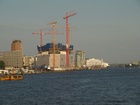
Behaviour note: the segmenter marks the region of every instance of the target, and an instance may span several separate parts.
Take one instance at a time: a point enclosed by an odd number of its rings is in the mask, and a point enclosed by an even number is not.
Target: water
[[[138,69],[122,69],[116,68],[118,69],[96,70],[89,70],[77,71],[55,72],[49,72],[45,74],[25,75],[23,80],[19,81],[0,81],[0,105],[139,105],[140,103],[140,68]]]

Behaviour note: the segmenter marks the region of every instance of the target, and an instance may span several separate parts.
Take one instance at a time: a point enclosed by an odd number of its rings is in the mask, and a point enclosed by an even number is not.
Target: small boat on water
[[[1,81],[10,80],[22,80],[23,79],[23,75],[17,74],[8,74],[6,75],[0,75],[0,79]]]

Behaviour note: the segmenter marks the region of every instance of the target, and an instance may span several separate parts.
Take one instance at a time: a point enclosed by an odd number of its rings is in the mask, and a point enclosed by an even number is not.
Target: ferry
[[[5,74],[7,75],[3,74],[5,75],[0,75],[0,79],[1,81],[10,80],[22,80],[23,79],[23,75],[15,74]]]

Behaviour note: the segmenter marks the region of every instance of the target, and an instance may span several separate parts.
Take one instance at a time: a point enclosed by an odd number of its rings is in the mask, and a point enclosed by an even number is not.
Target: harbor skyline
[[[33,35],[32,36],[32,32],[39,32],[41,28],[45,32],[49,31],[49,26],[46,24],[54,20],[58,22],[57,25],[60,26],[65,26],[65,21],[63,18],[66,12],[74,11],[78,14],[69,20],[71,27],[77,27],[71,30],[71,38],[70,40],[72,45],[74,45],[74,50],[82,50],[86,52],[86,58],[103,58],[106,62],[113,63],[129,63],[134,60],[139,61],[140,59],[140,51],[139,47],[140,41],[139,42],[140,36],[140,20],[139,22],[140,14],[139,12],[140,8],[140,2],[137,0],[106,0],[107,1],[101,0],[89,0],[73,1],[75,0],[69,1],[61,0],[57,2],[53,0],[43,0],[37,1],[39,0],[29,1],[26,0],[22,1],[15,0],[9,1],[0,0],[0,11],[1,15],[0,22],[0,34],[1,38],[0,45],[0,51],[6,51],[10,50],[10,45],[12,41],[16,39],[20,39],[23,45],[24,55],[31,55],[33,56],[37,54],[37,46],[39,43],[39,36]],[[52,42],[52,35],[43,35],[43,44],[47,43]],[[65,34],[56,36],[56,41],[65,44]],[[65,33],[65,29],[57,29],[60,31]]]

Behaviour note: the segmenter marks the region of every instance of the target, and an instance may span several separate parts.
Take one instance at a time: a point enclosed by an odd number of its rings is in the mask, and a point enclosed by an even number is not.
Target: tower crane
[[[55,68],[55,51],[56,53],[55,48],[56,50],[55,46],[56,44],[55,39],[55,35],[59,34],[63,34],[64,33],[60,33],[56,32],[56,26],[57,22],[55,21],[52,22],[47,25],[52,25],[52,32],[48,33],[51,34],[52,34],[52,38],[53,48],[53,68]]]
[[[69,39],[70,36],[69,35],[70,31],[69,33],[70,29],[69,28],[68,18],[77,14],[78,13],[73,13],[75,12],[68,14],[68,12],[67,12],[65,17],[62,18],[66,20],[66,66],[69,67],[69,48],[70,44]]]
[[[42,35],[45,34],[51,34],[48,32],[43,32],[41,28],[40,31],[41,32],[34,32],[31,34],[36,35],[34,34],[38,35],[39,33],[40,37],[40,48],[41,48],[42,44]],[[40,49],[40,50],[41,50],[41,49]]]

